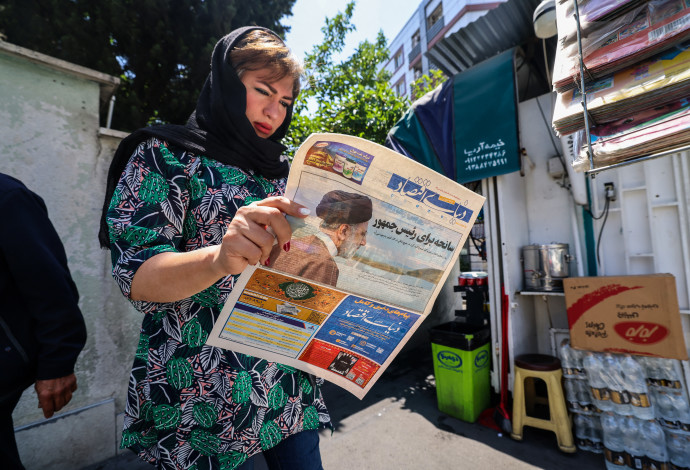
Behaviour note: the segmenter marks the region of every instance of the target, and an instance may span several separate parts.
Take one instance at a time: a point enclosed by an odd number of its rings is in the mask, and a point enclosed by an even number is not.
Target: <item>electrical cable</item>
[[[542,42],[544,58],[545,66],[545,70],[547,81],[548,86],[552,86],[552,83],[549,70],[548,57],[546,47],[546,39],[542,37]]]
[[[599,220],[606,215],[607,210],[608,212],[609,199],[610,198],[606,197],[605,207],[604,208],[599,216],[594,215],[589,207],[583,207],[583,210],[588,213],[593,220]]]
[[[543,121],[546,127],[549,131],[548,132],[550,139],[552,145],[556,154],[561,158],[562,164],[563,162],[561,152],[559,151],[557,146],[554,140],[554,138],[547,121],[542,107],[538,99],[537,100],[536,102],[538,107]]]
[[[602,215],[604,219],[600,228],[599,234],[598,236],[596,250],[597,266],[601,267],[600,254],[601,239],[604,227],[608,218],[610,202],[610,198],[607,196],[605,206]]]
[[[555,152],[559,159],[561,163],[564,173],[559,184],[560,187],[570,190],[570,186],[566,182],[567,176],[566,163],[561,151],[559,151],[554,139],[553,135],[546,119],[545,114],[541,105],[538,98],[537,98],[536,102],[542,118],[543,123],[544,123],[547,129],[547,133],[549,134],[550,140]]]
[[[481,247],[481,242],[479,246],[477,243],[477,240],[482,240],[471,235],[469,237],[483,262],[484,261],[486,260],[486,256],[483,249]]]

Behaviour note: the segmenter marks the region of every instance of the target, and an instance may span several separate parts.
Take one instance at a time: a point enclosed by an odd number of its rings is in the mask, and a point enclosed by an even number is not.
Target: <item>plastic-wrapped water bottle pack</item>
[[[564,377],[564,386],[568,409],[572,412],[576,443],[581,450],[604,453],[607,469],[649,469],[690,470],[690,406],[680,361],[672,359],[576,350],[570,347],[566,339],[559,347]]]

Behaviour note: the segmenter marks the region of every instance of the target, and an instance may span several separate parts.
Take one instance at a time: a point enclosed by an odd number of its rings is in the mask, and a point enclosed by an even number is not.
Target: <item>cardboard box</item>
[[[578,349],[654,356],[686,360],[688,356],[683,334],[674,275],[666,274],[654,274],[639,276],[580,277],[567,278],[563,279],[568,319],[572,346]]]

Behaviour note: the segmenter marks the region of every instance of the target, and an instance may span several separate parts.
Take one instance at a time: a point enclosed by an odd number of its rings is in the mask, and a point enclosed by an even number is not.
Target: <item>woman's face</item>
[[[241,80],[246,89],[246,115],[258,136],[264,138],[270,137],[284,122],[288,107],[293,103],[293,79],[288,75],[277,81],[269,82],[262,78],[269,75],[265,69],[255,71],[247,70],[241,75]]]

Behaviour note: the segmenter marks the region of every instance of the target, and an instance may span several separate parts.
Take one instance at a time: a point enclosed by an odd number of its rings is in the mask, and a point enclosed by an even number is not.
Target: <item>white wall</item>
[[[544,95],[538,98],[519,103],[518,110],[520,145],[527,151],[522,163],[524,176],[517,172],[495,177],[495,193],[490,190],[493,183],[485,184],[488,188],[487,240],[490,252],[489,269],[497,280],[498,265],[503,265],[505,291],[509,299],[509,355],[511,365],[515,356],[526,353],[551,354],[550,328],[564,329],[568,328],[563,294],[533,295],[523,289],[522,246],[533,244],[568,243],[572,256],[576,251],[577,240],[583,240],[580,232],[576,233],[572,220],[578,218],[581,211],[574,203],[569,192],[558,185],[560,181],[548,175],[548,160],[561,151],[560,142],[552,133],[550,119],[553,107],[552,95]],[[500,308],[501,302],[501,286],[495,281],[489,285],[492,290],[492,332],[495,342],[500,338],[501,324]],[[498,365],[491,380],[494,388],[499,388]],[[577,266],[575,262],[570,264],[571,275],[577,274]],[[500,365],[498,354],[494,362]]]
[[[80,307],[86,320],[88,341],[76,365],[78,388],[70,404],[53,418],[45,420],[37,406],[37,398],[32,388],[25,392],[13,415],[20,454],[27,469],[75,469],[101,461],[117,453],[117,414],[123,410],[129,373],[138,337],[141,316],[124,300],[110,274],[110,254],[98,248],[97,235],[108,164],[123,133],[99,130],[99,97],[103,90],[113,90],[118,79],[4,43],[0,43],[0,144],[2,151],[0,171],[18,178],[45,200],[50,217],[65,247],[70,269],[80,294]]]

